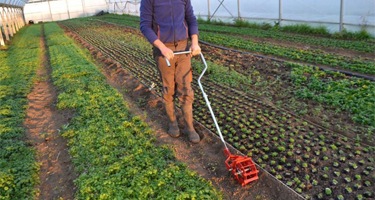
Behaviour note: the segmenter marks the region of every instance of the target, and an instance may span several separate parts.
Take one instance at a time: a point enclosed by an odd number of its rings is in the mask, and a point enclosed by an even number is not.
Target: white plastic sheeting
[[[321,25],[325,26],[332,32],[338,32],[340,29],[340,20],[341,2],[343,2],[342,17],[343,27],[350,31],[357,31],[365,27],[368,32],[375,36],[375,0],[289,0],[230,0],[192,0],[193,5],[196,15],[206,19],[209,15],[214,19],[218,19],[229,22],[239,17],[252,22],[263,23],[269,23],[272,25],[280,20],[282,25],[295,24],[307,24],[313,26],[317,26]]]
[[[24,5],[24,13],[26,21],[32,20],[36,23],[40,22],[55,21],[64,20],[74,18],[92,16],[103,10],[106,11],[107,7],[105,0],[61,0],[57,1],[51,1],[31,3]]]
[[[225,22],[231,22],[239,17],[250,22],[263,23],[268,23],[272,25],[281,21],[280,25],[301,24],[306,24],[312,26],[325,26],[331,32],[340,32],[340,22],[346,30],[354,32],[360,30],[364,28],[375,37],[375,0],[191,0],[194,10],[195,16],[207,19],[209,15],[213,19],[219,19]],[[140,0],[106,0],[108,5],[108,10],[110,13],[139,15]],[[342,18],[340,20],[341,12],[342,7]],[[344,4],[341,6],[341,1]]]
[[[106,0],[108,5],[108,12],[112,13],[121,14],[127,14],[140,16],[138,15],[140,14],[139,9],[141,0]]]
[[[274,24],[280,22],[281,25],[296,24],[307,24],[311,26],[325,26],[332,32],[337,32],[344,28],[350,31],[357,31],[364,27],[370,34],[375,35],[375,0],[260,0],[191,0],[193,5],[196,16],[204,18],[211,18],[229,22],[240,17],[251,22]],[[24,3],[29,2],[38,2],[38,0],[0,0],[0,5],[4,4],[8,4],[16,6],[21,6],[25,5],[24,10],[26,21],[31,20],[35,22],[42,21],[54,21],[93,15],[104,9],[110,13],[139,15],[140,0],[64,0],[44,1],[37,3]]]

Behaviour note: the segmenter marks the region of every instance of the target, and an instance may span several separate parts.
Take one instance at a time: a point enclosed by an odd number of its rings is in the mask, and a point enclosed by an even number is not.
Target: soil
[[[68,152],[67,143],[59,134],[59,130],[63,124],[68,124],[75,112],[71,110],[58,110],[56,107],[58,92],[54,87],[51,76],[51,67],[49,62],[48,53],[42,54],[42,64],[37,72],[38,80],[34,85],[32,91],[27,97],[29,102],[24,125],[27,131],[26,136],[29,143],[36,149],[37,159],[40,165],[39,178],[40,176],[40,183],[37,187],[39,191],[38,199],[73,199],[76,189],[73,182],[77,177],[74,171],[70,156]],[[44,38],[41,38],[41,45],[43,52],[47,52],[45,47]]]

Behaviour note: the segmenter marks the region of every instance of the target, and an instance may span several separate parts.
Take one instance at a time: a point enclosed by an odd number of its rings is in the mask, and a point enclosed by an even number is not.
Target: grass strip
[[[27,104],[27,95],[30,93],[36,77],[36,72],[42,62],[40,58],[42,51],[40,47],[41,29],[40,25],[34,25],[29,27],[25,27],[19,31],[12,41],[12,43],[7,51],[0,51],[0,199],[34,199],[37,191],[34,187],[39,181],[38,173],[39,167],[35,160],[35,152],[27,144],[24,139],[25,130],[21,124],[25,121]]]
[[[64,35],[63,31],[55,23],[45,24],[45,30],[53,72],[54,84],[62,90],[58,98],[58,105],[60,109],[69,108],[77,110],[77,115],[72,120],[70,124],[63,127],[63,136],[69,138],[70,153],[76,169],[80,175],[75,182],[78,188],[76,198],[82,199],[222,199],[221,194],[208,182],[199,177],[196,173],[188,170],[186,165],[177,161],[167,146],[155,146],[153,132],[138,116],[133,115],[119,93],[107,83],[105,78],[89,59],[84,51],[77,47],[71,39]]]

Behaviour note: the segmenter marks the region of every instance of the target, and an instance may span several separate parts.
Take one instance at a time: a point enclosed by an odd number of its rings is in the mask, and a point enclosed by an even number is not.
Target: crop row
[[[197,198],[220,199],[220,194],[214,189],[212,185],[197,176],[195,172],[189,171],[185,165],[176,161],[171,150],[165,146],[155,146],[153,132],[139,116],[134,116],[129,110],[127,103],[123,101],[122,95],[109,85],[104,77],[99,71],[95,65],[91,63],[83,51],[74,44],[55,23],[45,24],[45,31],[53,72],[52,76],[55,84],[61,91],[58,97],[58,108],[63,109],[68,108],[77,110],[77,114],[68,125],[64,126],[62,132],[63,136],[69,139],[69,152],[73,158],[74,167],[80,175],[75,181],[78,188],[76,198],[81,199],[150,199],[154,198],[177,199],[192,199]]]
[[[217,44],[224,46],[238,48],[254,52],[258,52],[283,58],[286,58],[294,60],[302,61],[315,64],[321,64],[334,67],[339,67],[350,70],[367,74],[375,74],[375,62],[368,62],[343,56],[340,56],[329,53],[326,53],[320,50],[303,50],[295,48],[288,48],[280,46],[264,43],[259,43],[252,40],[237,36],[232,36],[225,34],[214,33],[201,31],[200,34],[200,39],[207,42]]]
[[[375,177],[373,167],[374,160],[372,148],[364,147],[350,139],[331,132],[294,117],[286,112],[242,92],[238,92],[225,85],[246,83],[248,78],[225,68],[209,62],[210,67],[203,82],[209,96],[213,108],[225,136],[226,140],[243,152],[251,156],[264,168],[272,173],[285,183],[306,196],[321,196],[325,197],[342,196],[346,198],[353,198],[357,196],[373,196],[372,186]],[[118,33],[115,27],[110,35],[101,34],[103,30],[113,26],[95,25],[89,26],[71,21],[64,23],[96,48],[102,50],[104,54],[118,62],[129,65],[123,67],[130,70],[132,74],[145,83],[153,82],[160,86],[159,82],[155,78],[155,64],[152,60],[151,51],[141,52],[143,48],[134,49],[132,45],[124,45],[119,37],[115,40],[110,38]],[[214,132],[215,127],[196,84],[194,80],[193,84],[197,99],[194,105],[194,118]],[[199,73],[202,69],[202,65],[196,62],[192,62],[195,72]],[[140,37],[135,42],[144,43],[145,39]],[[127,52],[138,52],[128,55],[123,55]],[[353,188],[364,188],[359,191]],[[336,171],[337,177],[332,176]],[[334,181],[337,185],[330,185]],[[125,57],[128,61],[122,61]],[[139,59],[139,63],[135,62]]]
[[[226,26],[218,25],[203,23],[199,23],[199,30],[204,31],[244,35],[253,36],[261,38],[271,38],[285,41],[289,41],[297,43],[301,43],[309,45],[316,45],[324,47],[337,48],[349,49],[361,52],[375,52],[375,43],[366,41],[344,40],[311,36],[307,35],[285,33],[285,32],[270,30],[265,30],[253,28],[238,27],[232,26]],[[113,15],[112,14],[98,17],[96,18],[119,24],[124,24],[131,27],[139,28],[139,17],[126,15]]]
[[[27,104],[27,96],[30,92],[36,77],[36,72],[41,63],[41,49],[40,45],[41,35],[41,27],[38,25],[21,29],[13,39],[9,49],[5,51],[0,50],[0,199],[34,199],[37,192],[34,187],[39,181],[38,175],[39,167],[35,160],[35,152],[30,148],[25,139],[25,130],[22,125],[25,119]]]
[[[283,47],[281,46],[258,42],[251,39],[246,39],[240,36],[236,36],[225,34],[215,33],[211,31],[226,33],[235,33],[243,35],[250,34],[242,28],[230,27],[225,27],[225,28],[215,25],[210,25],[204,24],[199,26],[202,31],[200,31],[200,39],[204,41],[229,47],[233,47],[251,51],[258,52],[284,58],[316,64],[321,64],[334,67],[339,67],[363,73],[371,74],[375,74],[375,64],[373,59],[368,60],[358,59],[327,53],[321,50],[306,50],[290,47]],[[109,17],[104,16],[98,18],[117,24],[123,24],[130,27],[139,28],[139,23],[134,17],[124,16],[113,16]],[[326,44],[329,46],[333,46],[329,43],[337,44],[341,44],[340,40],[329,39],[323,38],[318,40],[325,42],[320,42],[310,39],[302,38],[301,40],[306,42],[310,40],[312,44]],[[363,41],[351,41],[356,46],[363,47],[366,49],[373,49],[374,44]],[[280,37],[284,40],[283,36],[289,34],[283,33]],[[254,29],[255,32],[260,31],[265,31]],[[349,43],[350,41],[343,41],[343,43]],[[294,37],[293,35],[286,38]],[[263,35],[260,32],[259,35]],[[271,34],[269,33],[265,35]]]
[[[316,45],[324,47],[337,48],[349,49],[361,52],[375,52],[375,43],[364,41],[343,40],[326,38],[319,38],[310,36],[293,34],[281,32],[280,31],[264,30],[259,29],[238,27],[230,26],[224,26],[208,24],[199,24],[199,30],[206,31],[224,33],[231,33],[236,34],[253,36],[261,38],[271,38],[286,41],[311,45]]]
[[[288,63],[290,66],[294,66],[291,73],[291,76],[297,86],[304,85],[304,87],[295,91],[295,92],[298,97],[314,99],[320,103],[324,102],[332,105],[338,109],[348,110],[354,114],[353,120],[362,124],[369,125],[375,127],[375,83],[371,81],[353,77],[350,79],[341,79],[335,80],[327,74],[333,74],[337,76],[343,76],[342,74],[330,72],[321,71],[310,66],[304,66]]]

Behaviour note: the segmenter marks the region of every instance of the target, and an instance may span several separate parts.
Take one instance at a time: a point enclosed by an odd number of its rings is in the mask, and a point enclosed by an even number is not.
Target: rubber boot
[[[176,138],[180,136],[180,131],[178,125],[177,119],[176,119],[174,107],[174,103],[173,102],[171,103],[166,103],[165,106],[166,111],[169,121],[169,128],[167,133],[172,137]]]
[[[195,130],[193,124],[193,117],[192,108],[192,104],[185,104],[181,106],[185,122],[185,131],[183,132],[186,132],[188,136],[190,142],[195,143],[199,143],[200,141],[200,137]]]

